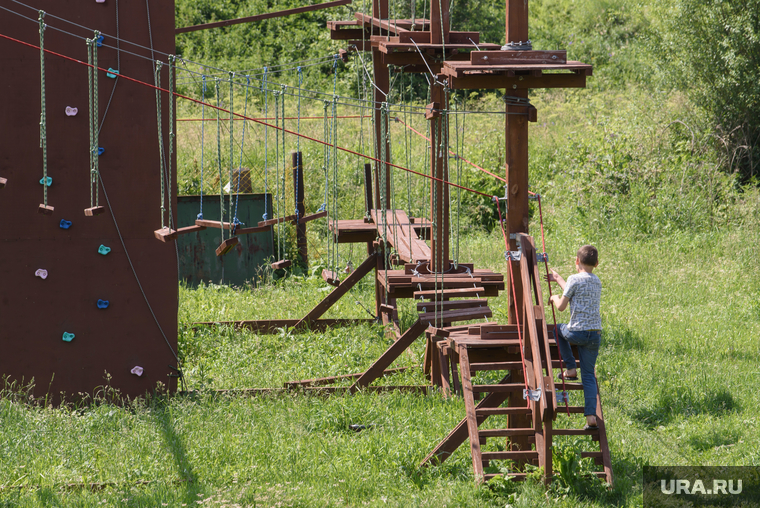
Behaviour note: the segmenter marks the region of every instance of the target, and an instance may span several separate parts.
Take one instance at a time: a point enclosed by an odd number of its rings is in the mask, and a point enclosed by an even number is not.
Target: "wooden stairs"
[[[461,394],[465,403],[465,418],[430,452],[421,465],[425,466],[444,461],[469,438],[474,473],[477,480],[483,482],[497,475],[486,470],[502,461],[509,461],[510,475],[519,480],[526,478],[525,463],[543,467],[544,480],[548,483],[553,473],[551,450],[554,436],[589,436],[589,450],[581,453],[582,458],[592,458],[601,468],[595,474],[611,485],[613,480],[610,456],[601,401],[598,395],[596,413],[598,430],[584,430],[583,406],[567,406],[557,402],[565,391],[582,391],[581,383],[556,381],[555,369],[562,368],[559,352],[553,337],[553,326],[545,324],[538,264],[532,238],[519,234],[521,248],[520,269],[525,306],[520,326],[486,324],[471,326],[449,326],[427,329],[428,345],[434,345],[437,354],[430,354],[429,373],[446,395]],[[460,302],[441,302],[443,308],[444,304]]]

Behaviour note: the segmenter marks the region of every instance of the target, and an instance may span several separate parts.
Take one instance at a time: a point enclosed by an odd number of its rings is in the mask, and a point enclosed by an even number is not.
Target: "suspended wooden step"
[[[231,238],[224,240],[219,247],[215,251],[217,256],[220,257],[226,254],[233,248],[239,244],[239,241],[237,237],[231,237]]]
[[[284,269],[291,266],[292,265],[292,261],[287,259],[278,261],[272,263],[271,267],[276,270],[279,269]]]
[[[336,287],[340,285],[340,279],[338,274],[334,271],[323,269],[321,274],[323,279],[329,284]]]
[[[324,211],[319,212],[312,214],[303,216],[298,222],[299,224],[303,224],[308,222],[314,220],[327,216],[328,212],[326,210]]]
[[[154,231],[154,236],[159,240],[163,242],[174,240],[180,235],[187,234],[199,231],[205,230],[207,228],[204,226],[199,226],[196,225],[192,226],[188,226],[177,230],[173,230],[170,228],[164,228]]]
[[[84,209],[84,215],[90,217],[98,215],[105,213],[105,207],[101,206],[95,206],[97,207],[93,207]]]
[[[1,178],[0,176],[0,189],[5,187],[7,183],[7,179],[5,178]]]
[[[283,217],[261,221],[257,224],[260,227],[270,226],[278,224],[282,222],[291,222],[296,219],[296,215],[291,215],[289,216]]]
[[[54,211],[54,207],[50,206],[47,206],[43,204],[40,204],[38,208],[38,213],[45,215],[52,215]]]
[[[195,225],[199,227],[207,228],[212,228],[228,230],[233,230],[233,224],[229,222],[225,222],[206,220],[196,220]],[[239,227],[238,223],[238,227],[234,229],[234,235],[239,235],[263,232],[270,230],[271,226],[263,226],[244,228]]]

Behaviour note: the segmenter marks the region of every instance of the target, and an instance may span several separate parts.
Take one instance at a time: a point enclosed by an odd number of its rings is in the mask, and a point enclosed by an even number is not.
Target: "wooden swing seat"
[[[324,281],[329,284],[336,287],[340,286],[340,279],[338,274],[334,271],[323,269],[321,274]]]
[[[271,264],[271,267],[276,270],[277,269],[283,269],[291,266],[293,261],[289,260],[285,259],[285,260],[276,261]]]
[[[105,207],[101,206],[95,206],[97,207],[93,207],[84,209],[84,215],[90,217],[98,215],[105,213]]]
[[[223,241],[220,245],[215,251],[217,256],[220,257],[230,252],[233,248],[239,244],[239,241],[237,237],[232,237]]]

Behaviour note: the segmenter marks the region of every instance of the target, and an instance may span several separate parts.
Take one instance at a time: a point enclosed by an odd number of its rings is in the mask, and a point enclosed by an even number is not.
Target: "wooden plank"
[[[609,450],[609,446],[606,433],[606,427],[602,407],[598,383],[597,381],[597,404],[596,415],[597,425],[599,429],[598,434],[600,448],[602,456],[602,461],[607,482],[611,485],[613,485],[613,475],[611,465],[611,458]]]
[[[258,222],[258,227],[269,226],[274,225],[283,222],[292,222],[296,219],[296,215],[289,215],[289,216],[272,219],[267,220]],[[198,222],[196,220],[196,225]]]
[[[154,233],[155,238],[165,243],[165,242],[176,239],[178,235],[177,231],[173,230],[167,227],[157,230],[155,230]]]
[[[467,430],[470,442],[472,459],[476,482],[482,482],[484,477],[483,464],[482,462],[483,458],[481,451],[478,430],[479,423],[474,402],[474,389],[471,381],[469,360],[466,348],[459,350],[460,362],[462,369],[462,378],[463,398],[465,403]]]
[[[271,265],[272,269],[276,270],[279,269],[284,269],[290,267],[292,264],[292,260],[286,260],[280,260],[272,263]]]
[[[342,40],[361,39],[365,32],[363,28],[346,28],[342,29],[330,29],[330,36],[331,40]]]
[[[196,220],[194,225],[208,228],[212,228],[230,230],[232,229],[232,223],[228,222],[215,221],[207,220]]]
[[[308,222],[314,220],[325,217],[326,217],[328,213],[325,209],[325,211],[314,213],[315,214],[306,215],[299,220],[298,222],[299,224],[303,224]]]
[[[369,257],[358,266],[340,285],[328,295],[318,304],[303,318],[294,326],[298,329],[309,326],[309,323],[315,321],[320,317],[336,302],[352,288],[359,281],[376,266],[376,256],[373,252]]]
[[[352,374],[341,375],[288,382],[284,384],[284,388],[289,388],[313,386],[323,386],[350,379],[357,379],[364,373],[354,373]],[[384,370],[383,376],[389,375],[406,371],[412,368],[420,367],[417,365],[413,366],[409,366]],[[348,322],[352,320],[344,320]]]
[[[52,206],[47,206],[41,203],[38,207],[38,212],[39,214],[48,215],[52,215],[54,211],[54,207]]]
[[[177,235],[187,234],[204,230],[207,228],[205,226],[201,226],[193,225],[194,226],[189,226],[181,228],[180,228],[176,231]],[[241,232],[238,229],[237,233]]]
[[[105,207],[101,206],[95,206],[97,207],[88,208],[84,209],[84,215],[87,216],[93,216],[100,215],[104,213],[105,213]]]
[[[430,50],[438,54],[442,53],[444,46],[437,44],[418,44],[398,42],[389,43],[381,42],[378,47],[381,52],[387,54],[391,54],[395,52],[416,52],[418,49],[424,53]],[[468,50],[473,49],[472,43],[468,42],[446,43],[445,48],[448,53],[454,50]],[[485,50],[499,50],[501,46],[498,44],[483,43],[478,46]]]
[[[300,320],[298,319],[281,319],[277,320],[256,320],[234,321],[208,322],[197,322],[192,324],[194,328],[202,326],[231,326],[242,329],[249,329],[259,333],[278,333],[278,330],[284,328],[293,328]],[[311,322],[310,326],[312,330],[317,330],[322,331],[329,327],[340,326],[345,326],[359,324],[371,324],[376,321],[373,319],[321,319]]]
[[[239,241],[237,237],[232,237],[223,241],[220,245],[215,251],[217,256],[220,257],[230,252],[233,248],[239,244]]]
[[[486,407],[477,409],[477,414],[481,416],[508,415],[529,415],[532,413],[532,409],[527,407],[500,407],[492,408]]]
[[[333,1],[278,11],[246,17],[222,21],[179,28],[175,28],[175,34],[179,34],[201,30],[230,26],[236,24],[256,22],[268,19],[282,17],[344,5],[350,4],[353,0],[333,0]]]
[[[334,271],[323,269],[321,275],[324,281],[331,285],[336,287],[340,285],[340,279],[338,274]]]
[[[4,188],[5,187],[7,183],[7,179],[5,178],[0,177],[0,188]]]
[[[454,289],[432,290],[415,291],[412,296],[415,298],[430,299],[446,297],[473,297],[485,294],[485,288],[481,287],[475,288],[462,288]]]
[[[516,65],[528,63],[548,65],[567,64],[567,54],[566,50],[547,51],[532,50],[528,51],[500,51],[472,51],[470,54],[470,62],[474,65]]]
[[[254,226],[254,227],[235,229],[235,235],[242,235],[255,233],[266,232],[271,230],[271,226],[266,226],[262,227]]]
[[[428,326],[417,319],[412,326],[403,333],[401,337],[390,346],[382,356],[375,361],[372,365],[351,387],[350,391],[353,393],[367,386],[382,375],[382,372],[387,368],[421,335]]]
[[[508,460],[531,459],[538,459],[538,452],[533,450],[511,450],[509,451],[487,452],[482,454],[484,460]]]
[[[408,31],[407,24],[400,20],[394,22],[390,20],[384,20],[357,12],[354,15],[357,20],[361,23],[371,25],[382,29],[392,33],[397,34]],[[401,23],[397,22],[401,21]]]
[[[538,88],[584,88],[586,84],[586,77],[578,74],[546,74],[540,77],[530,76],[516,76],[512,77],[500,74],[486,74],[480,75],[472,74],[459,77],[448,75],[451,89],[508,89],[512,90]],[[445,64],[441,72],[446,73]]]
[[[485,393],[506,392],[522,392],[525,388],[524,383],[505,383],[503,384],[473,385],[472,386],[473,392]],[[463,372],[464,374],[464,366],[462,366]],[[460,359],[461,357],[461,348],[460,350]]]
[[[471,363],[472,372],[479,371],[509,370],[522,370],[522,362],[484,362],[482,363]]]
[[[417,312],[427,312],[433,310],[444,310],[461,309],[470,308],[485,307],[489,304],[487,299],[481,299],[477,300],[462,300],[448,301],[426,302],[417,302]]]
[[[532,428],[511,428],[507,429],[495,429],[479,430],[480,437],[484,437],[488,438],[493,437],[500,437],[523,436],[535,435],[536,431]]]
[[[447,323],[492,317],[492,313],[491,309],[487,307],[481,307],[479,308],[457,309],[444,311],[439,313],[431,312],[420,314],[419,319],[427,323],[435,323],[433,322]]]

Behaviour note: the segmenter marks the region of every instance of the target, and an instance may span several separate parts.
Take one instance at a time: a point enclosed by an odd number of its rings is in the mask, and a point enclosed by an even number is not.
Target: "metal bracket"
[[[506,251],[505,254],[505,259],[508,261],[520,261],[521,259],[521,252],[519,251]]]
[[[548,262],[548,254],[546,253],[536,253],[537,262],[541,263],[542,262]]]
[[[532,195],[530,194],[529,193],[528,199],[531,200],[536,200],[540,199],[540,194],[536,193]]]
[[[541,388],[534,390],[527,389],[523,389],[523,398],[526,399],[530,399],[530,400],[535,402],[540,400],[542,391]]]
[[[568,392],[564,391],[560,391],[562,392],[556,392],[557,405],[558,404],[568,404],[569,402],[569,396]]]

